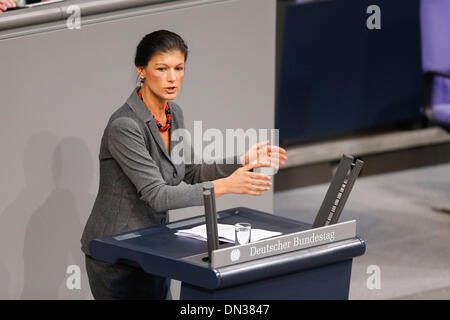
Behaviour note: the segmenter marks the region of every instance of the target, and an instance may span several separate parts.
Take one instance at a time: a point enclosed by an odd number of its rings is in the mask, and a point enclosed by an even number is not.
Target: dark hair
[[[158,30],[144,36],[138,45],[136,50],[135,63],[135,67],[142,67],[146,66],[148,62],[152,57],[155,53],[172,51],[173,50],[178,50],[182,52],[185,57],[185,61],[187,60],[188,52],[188,48],[186,44],[182,38],[178,34],[165,30]]]

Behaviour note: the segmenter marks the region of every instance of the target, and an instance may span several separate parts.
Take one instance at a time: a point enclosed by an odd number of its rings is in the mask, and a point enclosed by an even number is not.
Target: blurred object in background
[[[280,20],[279,31],[279,62],[277,88],[276,127],[280,129],[280,145],[301,143],[312,140],[333,139],[340,135],[351,135],[381,128],[397,128],[397,123],[405,123],[405,126],[414,126],[416,122],[421,123],[424,117],[420,112],[422,92],[422,79],[419,10],[419,0],[377,0],[376,2],[381,9],[381,28],[372,30],[367,27],[367,21],[371,16],[365,12],[373,4],[373,0],[317,1],[287,2],[279,15],[285,18]]]
[[[450,26],[450,1],[446,0],[422,0],[420,9],[422,45],[422,64],[424,75],[424,92],[423,111],[432,125],[438,125],[450,132]]]

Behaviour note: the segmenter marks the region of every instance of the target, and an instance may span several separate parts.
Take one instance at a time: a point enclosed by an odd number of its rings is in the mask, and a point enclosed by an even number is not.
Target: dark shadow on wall
[[[53,134],[47,131],[42,131],[30,137],[25,146],[23,152],[23,167],[24,187],[20,192],[17,192],[17,197],[7,206],[0,216],[0,259],[3,261],[5,269],[9,271],[9,286],[0,286],[1,296],[10,299],[16,299],[20,298],[23,286],[23,274],[24,264],[21,249],[23,246],[24,236],[27,224],[34,211],[43,201],[48,195],[53,186],[51,175],[51,155],[57,144],[57,137]],[[20,178],[22,175],[19,172],[15,173],[8,173],[9,176],[14,175]],[[1,276],[2,280],[5,277],[2,271]]]
[[[48,197],[31,215],[25,233],[23,252],[25,279],[21,299],[86,299],[90,293],[84,265],[84,256],[80,249],[80,239],[83,226],[80,220],[80,214],[91,210],[94,198],[88,191],[93,175],[93,168],[91,155],[86,145],[80,138],[70,137],[60,141],[54,149],[51,165],[54,186]],[[66,273],[69,265],[76,265],[80,267],[81,290],[69,290],[66,285],[67,278],[72,275]]]
[[[0,286],[2,289],[0,292],[0,300],[4,300],[11,299],[11,298],[8,293],[9,292],[10,284],[10,275],[8,271],[1,261],[0,262]]]

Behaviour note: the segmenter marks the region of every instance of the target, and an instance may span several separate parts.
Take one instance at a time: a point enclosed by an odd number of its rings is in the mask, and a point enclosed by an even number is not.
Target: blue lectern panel
[[[208,289],[215,289],[238,285],[250,281],[256,281],[287,272],[292,272],[346,260],[365,253],[365,243],[361,238],[350,239],[337,245],[331,250],[318,248],[297,253],[284,254],[284,262],[280,264],[276,257],[266,258],[221,268],[213,269],[201,258],[207,256],[207,242],[174,235],[177,230],[191,228],[204,223],[204,217],[196,217],[164,225],[157,226],[102,238],[91,241],[89,249],[93,258],[112,263],[120,262],[138,265],[146,272],[178,280]],[[311,225],[290,219],[247,208],[239,207],[218,212],[218,222],[225,224],[234,224],[238,222],[250,222],[253,228],[264,229],[280,232],[286,234],[310,229]],[[233,244],[220,244],[220,249]],[[264,261],[270,261],[267,266]]]
[[[106,243],[133,250],[138,250],[141,252],[166,257],[170,259],[177,259],[207,252],[207,243],[198,240],[178,236],[174,234],[177,230],[191,228],[205,223],[203,216],[159,226],[147,228],[116,235],[95,240],[91,244],[91,248],[99,255],[98,258],[110,262],[115,262],[117,257],[110,257],[102,254],[94,250],[99,243]],[[308,229],[312,226],[305,223],[246,208],[233,208],[218,213],[218,222],[224,224],[234,224],[238,222],[248,222],[252,224],[252,228],[265,229],[280,232],[285,234]],[[221,244],[220,247],[230,246],[230,244]]]

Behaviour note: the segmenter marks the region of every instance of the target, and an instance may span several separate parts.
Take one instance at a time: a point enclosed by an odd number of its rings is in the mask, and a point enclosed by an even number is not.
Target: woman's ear
[[[145,78],[145,68],[138,66],[140,67],[136,67],[137,72],[139,77],[141,78]]]

